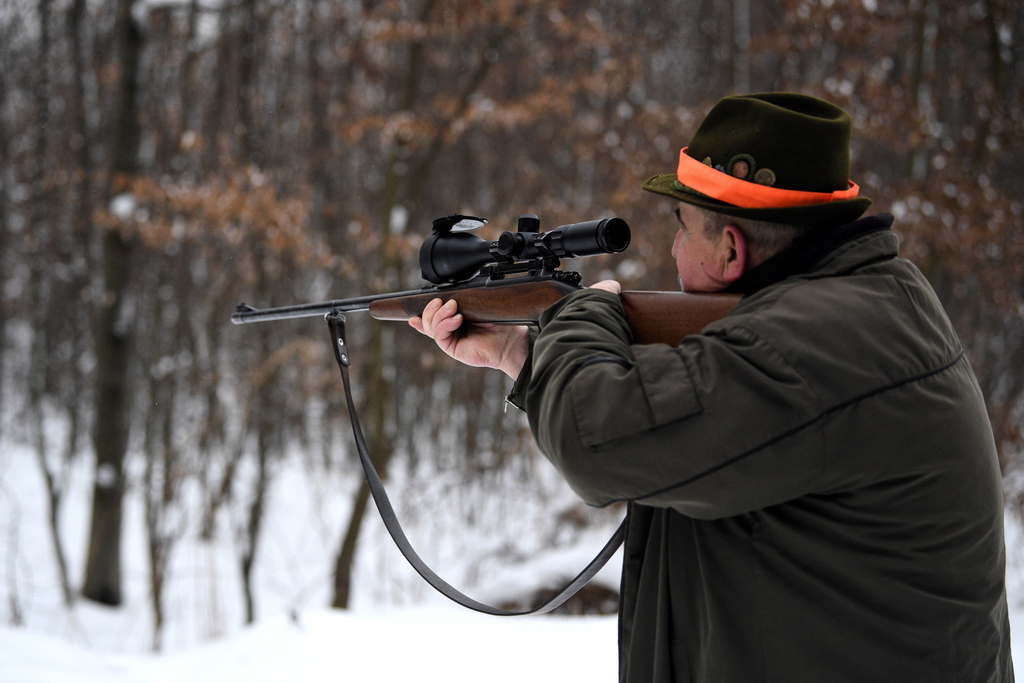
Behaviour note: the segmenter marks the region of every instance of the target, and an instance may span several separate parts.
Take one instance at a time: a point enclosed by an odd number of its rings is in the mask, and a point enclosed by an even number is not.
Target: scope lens
[[[626,249],[630,242],[631,235],[629,227],[625,221],[618,217],[589,221],[562,226],[553,231],[549,240],[550,249],[559,257],[570,257],[594,255],[606,253],[617,253]]]
[[[424,279],[436,284],[452,283],[470,279],[485,265],[494,260],[489,250],[489,242],[466,232],[450,232],[432,235],[422,244],[420,252],[420,266]]]
[[[625,250],[629,246],[631,239],[631,233],[628,225],[622,218],[610,218],[602,221],[602,225],[598,230],[598,238],[599,244],[606,253],[619,253]]]

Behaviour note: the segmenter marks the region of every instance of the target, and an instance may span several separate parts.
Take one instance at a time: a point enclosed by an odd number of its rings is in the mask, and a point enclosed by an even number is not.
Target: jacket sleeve
[[[679,347],[633,344],[619,298],[606,292],[585,289],[562,299],[542,316],[523,402],[539,446],[579,496],[594,506],[630,499],[647,505],[671,507],[693,518],[719,518],[761,508],[807,493],[821,474],[822,436],[816,428],[813,391],[795,369],[767,343],[730,317],[709,327],[703,334],[686,337]]]

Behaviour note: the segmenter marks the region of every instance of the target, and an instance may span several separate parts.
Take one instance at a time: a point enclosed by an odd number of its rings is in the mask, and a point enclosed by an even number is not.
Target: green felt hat
[[[849,148],[852,126],[850,118],[843,109],[820,99],[795,93],[763,93],[723,98],[714,106],[680,155],[680,163],[676,173],[653,176],[644,183],[643,189],[723,214],[744,218],[788,224],[822,226],[843,224],[859,218],[871,204],[871,199],[859,196],[859,188],[849,180]]]

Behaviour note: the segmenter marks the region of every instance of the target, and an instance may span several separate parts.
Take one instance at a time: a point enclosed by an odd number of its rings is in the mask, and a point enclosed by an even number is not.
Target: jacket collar
[[[746,273],[725,291],[733,293],[751,294],[792,276],[806,274],[827,257],[835,252],[842,246],[860,238],[878,232],[889,231],[894,221],[892,214],[884,213],[867,217],[824,231],[814,233],[785,250],[771,257]]]

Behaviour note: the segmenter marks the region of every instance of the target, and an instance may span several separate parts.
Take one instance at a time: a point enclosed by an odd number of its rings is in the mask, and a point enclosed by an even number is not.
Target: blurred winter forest
[[[1024,408],[1024,7],[1014,0],[289,0],[1,0],[0,10],[0,446],[28,445],[47,486],[52,553],[68,608],[81,598],[115,606],[122,601],[121,553],[125,496],[141,499],[156,645],[172,556],[185,534],[214,535],[226,508],[250,621],[259,602],[250,588],[265,520],[265,496],[284,458],[299,457],[310,471],[333,479],[352,497],[331,550],[332,605],[347,607],[367,499],[354,458],[340,384],[323,323],[314,319],[235,327],[228,320],[238,301],[267,307],[420,287],[417,251],[435,217],[458,212],[488,217],[484,237],[514,226],[519,213],[538,213],[543,229],[614,214],[631,224],[634,242],[624,255],[572,261],[587,283],[611,275],[631,289],[674,289],[671,204],[639,190],[645,177],[675,169],[675,158],[711,104],[726,94],[786,89],[822,96],[846,108],[855,119],[853,178],[880,211],[894,212],[904,251],[930,277],[962,337],[984,389],[1006,475],[1022,467]],[[536,455],[524,420],[503,408],[509,382],[497,372],[459,368],[406,326],[352,314],[349,323],[357,399],[371,449],[383,473],[408,477],[422,465],[455,474],[454,484],[485,498],[511,477],[529,478]],[[60,522],[70,470],[83,461],[94,474],[91,521],[82,537],[67,537]],[[560,525],[588,524],[590,511],[562,511]],[[18,623],[17,593],[11,592],[4,621]],[[71,547],[84,547],[80,573],[66,561]],[[467,521],[483,505],[460,499]]]

